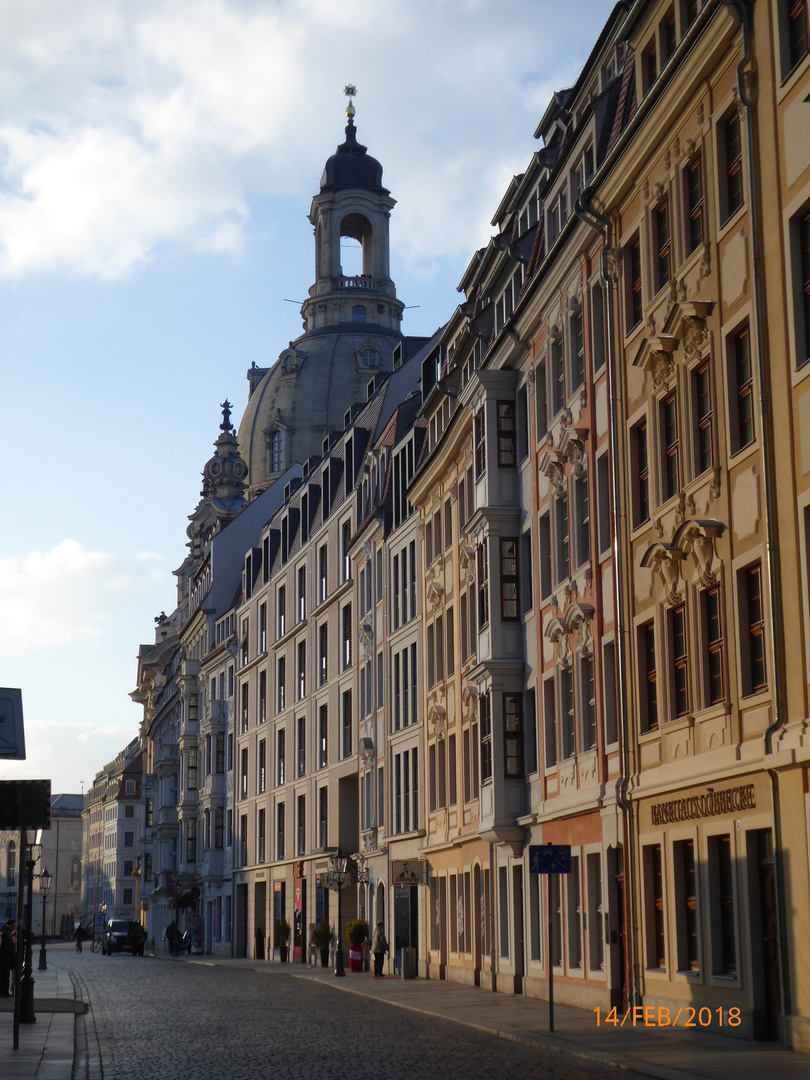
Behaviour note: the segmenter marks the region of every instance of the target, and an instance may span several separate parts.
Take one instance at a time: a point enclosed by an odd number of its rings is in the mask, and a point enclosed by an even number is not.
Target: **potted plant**
[[[274,923],[274,946],[279,949],[280,962],[286,963],[288,959],[288,944],[290,936],[290,926],[283,917],[281,920]]]
[[[320,920],[320,923],[313,927],[311,934],[311,943],[320,951],[322,967],[329,967],[329,948],[333,938],[333,933],[328,920],[325,917]]]
[[[348,923],[346,929],[346,933],[350,946],[349,950],[350,968],[351,972],[361,972],[363,967],[363,952],[362,947],[368,936],[368,924],[366,920],[358,918]]]

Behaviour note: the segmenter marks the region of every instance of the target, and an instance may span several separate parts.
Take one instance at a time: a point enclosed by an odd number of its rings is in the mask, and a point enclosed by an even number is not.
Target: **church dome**
[[[322,176],[320,186],[321,191],[332,191],[342,189],[357,189],[389,193],[382,185],[382,166],[378,161],[367,153],[367,148],[358,143],[352,116],[345,128],[346,139],[337,149],[336,153],[327,160]]]

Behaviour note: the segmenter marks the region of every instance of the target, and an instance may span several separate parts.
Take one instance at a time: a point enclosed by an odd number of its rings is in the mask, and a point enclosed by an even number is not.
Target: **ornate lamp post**
[[[42,913],[41,936],[38,970],[42,971],[47,970],[47,965],[45,935],[46,918],[45,914],[46,910],[47,897],[51,884],[51,876],[47,869],[44,867],[40,874],[40,893],[42,897]]]
[[[342,949],[342,889],[346,882],[346,872],[347,858],[339,847],[331,857],[334,874],[333,878],[338,894],[338,924],[334,973],[336,977],[345,977],[344,961]]]
[[[25,865],[27,881],[27,900],[25,908],[25,925],[23,933],[23,967],[19,990],[20,1000],[19,1023],[36,1023],[34,1007],[34,980],[32,974],[32,946],[31,942],[32,900],[34,868],[41,854],[41,830],[37,830],[35,843],[27,844],[27,859]],[[20,930],[18,925],[18,935]]]

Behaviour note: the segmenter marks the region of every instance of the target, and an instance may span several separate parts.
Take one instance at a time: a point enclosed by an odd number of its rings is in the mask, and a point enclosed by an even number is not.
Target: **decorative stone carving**
[[[428,602],[432,605],[435,610],[441,606],[444,594],[444,587],[439,581],[434,578],[427,583],[426,595]]]
[[[372,622],[370,615],[367,615],[360,624],[359,635],[363,658],[368,658],[371,654],[374,638]]]
[[[660,391],[666,388],[674,374],[674,361],[673,356],[679,340],[671,334],[665,335],[649,335],[643,341],[633,361],[633,365],[649,372],[652,376],[653,386],[656,391]]]
[[[477,707],[479,695],[479,688],[474,683],[466,683],[462,691],[462,707],[464,715],[474,717]]]
[[[567,497],[564,466],[557,451],[549,450],[544,452],[539,461],[539,471],[548,478],[551,484],[554,495],[557,499],[563,499]]]
[[[473,538],[465,535],[460,536],[459,551],[459,567],[461,575],[465,576],[468,584],[473,584],[475,577],[476,549],[475,543]]]
[[[673,536],[673,543],[679,547],[687,554],[691,554],[695,561],[694,583],[705,589],[715,582],[715,575],[712,569],[716,554],[715,541],[727,529],[723,523],[715,519],[698,519],[691,517],[680,525]]]
[[[569,461],[572,467],[572,472],[575,478],[579,479],[587,474],[587,459],[584,442],[587,433],[585,429],[566,427],[562,432],[559,440],[558,449]]]
[[[653,579],[659,577],[663,590],[662,601],[669,606],[673,606],[681,602],[682,598],[678,588],[680,580],[680,564],[684,557],[684,551],[673,544],[655,543],[648,548],[641,560],[641,566],[652,570]]]
[[[558,653],[557,663],[559,668],[566,669],[571,668],[572,660],[568,631],[562,621],[553,615],[547,619],[544,629],[544,636],[557,645]]]
[[[593,652],[593,640],[590,628],[590,621],[594,614],[594,609],[591,605],[583,604],[572,604],[566,612],[564,620],[564,624],[571,630],[576,632],[578,637],[578,653],[583,656],[591,656]]]
[[[440,703],[434,702],[429,706],[428,715],[429,722],[434,731],[437,738],[443,738],[446,731],[446,711]]]
[[[614,283],[618,282],[621,275],[623,265],[622,254],[620,250],[616,248],[609,248],[606,253],[606,270],[609,280]]]

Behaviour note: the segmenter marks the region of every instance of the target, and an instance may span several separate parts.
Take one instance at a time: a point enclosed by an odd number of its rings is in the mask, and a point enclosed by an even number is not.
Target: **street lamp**
[[[347,862],[347,858],[339,847],[331,857],[331,862],[334,869],[336,885],[338,894],[338,924],[334,973],[336,977],[345,977],[344,961],[342,949],[342,888],[346,881],[345,873]]]
[[[40,893],[42,897],[42,923],[40,948],[38,970],[42,971],[47,970],[46,948],[45,937],[46,916],[45,915],[47,899],[47,895],[51,885],[51,876],[47,869],[44,867],[40,874]]]
[[[34,1007],[34,980],[32,974],[32,948],[31,939],[32,899],[34,868],[41,854],[41,838],[42,830],[36,830],[34,843],[29,843],[26,835],[25,844],[21,841],[21,849],[27,848],[27,857],[25,863],[27,882],[27,901],[25,909],[25,922],[23,934],[23,968],[19,990],[20,999],[19,1023],[36,1023]]]

